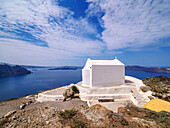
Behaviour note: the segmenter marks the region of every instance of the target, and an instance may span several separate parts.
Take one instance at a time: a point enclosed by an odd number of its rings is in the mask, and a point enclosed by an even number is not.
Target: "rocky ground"
[[[148,86],[153,93],[152,94],[152,95],[161,99],[163,99],[170,102],[170,78],[165,76],[156,76],[152,77],[148,77],[143,80],[142,80],[144,84]]]
[[[64,102],[63,101],[51,102],[45,102],[41,103],[37,102],[34,97],[25,97],[9,101],[5,101],[0,103],[0,127],[5,128],[30,128],[34,127],[41,128],[54,128],[52,127],[61,128],[109,128],[116,127],[121,128],[125,127],[129,128],[140,127],[148,128],[152,127],[153,128],[170,127],[168,120],[170,120],[170,113],[165,112],[159,113],[154,112],[147,109],[140,109],[132,105],[127,105],[127,107],[123,107],[119,108],[118,113],[115,113],[99,105],[91,106],[93,107],[88,107],[86,103],[77,98],[68,100]]]

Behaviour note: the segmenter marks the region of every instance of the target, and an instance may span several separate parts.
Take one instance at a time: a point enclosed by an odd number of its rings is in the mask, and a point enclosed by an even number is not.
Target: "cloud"
[[[50,0],[31,0],[33,1],[21,0],[23,1],[17,0],[13,1],[7,0],[3,1],[1,0],[0,13],[1,20],[0,25],[1,29],[0,33],[2,38],[6,38],[4,45],[4,40],[0,42],[1,48],[7,49],[2,51],[1,57],[7,55],[8,57],[10,52],[12,56],[22,56],[22,53],[26,50],[25,46],[37,56],[33,57],[33,54],[26,56],[32,58],[46,58],[51,57],[55,59],[67,57],[72,57],[70,58],[85,56],[96,56],[100,55],[103,48],[102,42],[98,40],[98,34],[92,24],[88,23],[87,18],[81,18],[77,19],[73,18],[73,12],[66,8],[62,7],[58,5],[58,1],[54,2]],[[8,48],[12,50],[7,54]],[[44,57],[38,52],[43,52]],[[14,40],[6,40],[11,37]],[[23,57],[28,54],[24,53]],[[13,45],[15,41],[16,45]],[[23,48],[25,50],[20,50]],[[24,41],[27,40],[27,42]]]
[[[146,46],[152,44],[156,43],[161,40],[160,39],[169,37],[170,35],[170,29],[169,31],[170,25],[170,1],[166,0],[142,0],[134,1],[136,0],[117,1],[107,0],[103,1],[101,0],[100,3],[101,10],[104,10],[105,14],[102,18],[104,25],[105,30],[102,33],[102,38],[105,43],[106,43],[107,49],[111,50],[112,49],[133,48]],[[160,47],[164,46],[164,44],[160,42],[159,45]],[[92,4],[94,2],[91,0]],[[99,1],[96,2],[99,3]]]
[[[37,46],[29,43],[25,41],[21,41],[12,39],[8,39],[0,38],[0,59],[2,62],[6,62],[22,64],[28,64],[33,65],[31,64],[42,65],[54,65],[59,63],[58,60],[68,59],[68,60],[72,59],[76,59],[78,57],[82,57],[83,55],[90,56],[96,55],[96,54],[100,55],[100,52],[96,50],[91,50],[92,48],[90,44],[88,48],[88,46],[78,51],[73,52],[68,50],[52,48],[51,47],[47,47]],[[79,49],[79,47],[74,48],[77,49]],[[89,44],[91,43],[90,41]],[[79,51],[81,50],[81,52]],[[89,54],[90,52],[90,55]]]
[[[10,60],[11,63],[28,64],[36,64],[41,65],[49,63],[54,63],[56,60],[57,62],[56,58],[61,59],[61,55],[62,57],[65,56],[66,58],[66,52],[63,53],[62,51],[57,51],[54,49],[48,47],[44,47],[33,45],[29,43],[24,41],[20,41],[12,39],[2,39],[1,37],[0,42],[0,59],[2,62],[5,61]],[[73,54],[69,53],[67,57],[69,57]]]
[[[1,1],[2,6],[1,7],[1,14],[0,12],[1,20],[1,26],[11,32],[11,31],[16,32],[17,35],[20,31],[23,31],[30,34],[36,38],[44,41],[48,43],[49,46],[53,46],[54,43],[59,44],[59,40],[65,39],[72,40],[77,40],[79,38],[85,38],[89,34],[97,35],[96,31],[93,27],[93,26],[88,23],[87,19],[74,19],[73,16],[74,12],[71,11],[66,8],[62,7],[58,5],[58,2],[53,2],[50,0],[42,1],[44,0],[37,0],[29,1],[25,0],[21,1],[19,0],[13,1],[8,0],[4,1]],[[60,46],[64,45],[62,40],[62,43],[60,43]]]
[[[131,0],[118,1],[106,0],[86,0],[89,4],[88,8],[85,11],[85,17],[74,18],[74,10],[70,10],[60,5],[58,0],[55,1],[51,0],[0,0],[0,49],[1,47],[0,56],[1,60],[6,61],[14,60],[18,62],[25,62],[38,63],[38,61],[42,63],[55,63],[54,60],[60,59],[85,57],[106,56],[111,56],[122,53],[126,50],[136,51],[145,50],[144,47],[150,47],[154,45],[156,48],[161,47],[170,46],[169,40],[170,38],[170,7],[169,9],[170,3],[168,0],[137,0],[139,1]],[[31,51],[28,53],[25,51]]]

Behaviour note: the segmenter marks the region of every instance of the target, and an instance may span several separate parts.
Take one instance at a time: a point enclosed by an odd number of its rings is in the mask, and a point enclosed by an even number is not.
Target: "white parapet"
[[[77,86],[80,92],[80,96],[81,100],[90,102],[88,101],[94,102],[92,101],[97,101],[102,98],[107,99],[124,100],[130,100],[136,105],[139,107],[141,107],[146,103],[149,101],[148,95],[150,95],[150,92],[147,92],[146,94],[141,91],[140,88],[141,86],[145,86],[142,81],[136,78],[128,76],[125,76],[125,78],[127,82],[125,84],[119,85],[110,86],[104,87],[88,87],[82,86],[82,83],[78,83]]]
[[[130,92],[135,89],[135,86],[134,85],[130,86],[131,85],[127,86],[126,85],[122,86],[120,85],[116,86],[102,87],[93,87],[91,88],[85,87],[78,85],[77,86],[80,92],[80,98],[85,101],[92,100],[98,100],[100,98],[106,98],[121,99],[130,99]]]
[[[125,79],[128,80],[132,81],[136,86],[136,87],[140,92],[140,87],[143,86],[145,86],[142,81],[143,80],[138,79],[134,77],[129,76],[125,76]]]
[[[69,84],[71,85],[61,87],[54,89],[46,91],[43,92],[38,94],[38,96],[36,100],[39,102],[51,101],[55,101],[62,100],[64,99],[63,94],[64,90],[69,88],[70,87],[74,85],[75,84]]]
[[[43,93],[39,93],[41,94],[38,94],[38,98],[36,100],[40,102],[49,101],[63,100],[63,95],[47,95]]]

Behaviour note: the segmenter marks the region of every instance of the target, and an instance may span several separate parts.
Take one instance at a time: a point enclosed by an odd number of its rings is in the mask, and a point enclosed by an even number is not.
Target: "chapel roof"
[[[93,65],[125,65],[121,62],[115,57],[115,59],[113,60],[91,60],[89,57],[86,63],[86,66],[84,67],[91,67]]]

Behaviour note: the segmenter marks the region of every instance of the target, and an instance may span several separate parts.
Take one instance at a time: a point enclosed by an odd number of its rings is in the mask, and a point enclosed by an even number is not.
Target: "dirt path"
[[[57,108],[62,110],[65,109],[70,109],[75,106],[80,105],[87,105],[87,103],[83,101],[82,101],[78,98],[77,98],[63,102],[64,101],[53,101],[43,102],[41,103],[36,101],[35,99],[36,95],[34,96],[28,96],[12,100],[8,101],[4,101],[0,102],[0,118],[1,118],[7,113],[10,111],[14,110],[18,111],[22,111],[20,109],[20,105],[22,104],[26,104],[30,101],[33,103],[31,103],[24,108],[25,110],[30,109],[34,107],[47,104],[53,107],[57,107]]]

